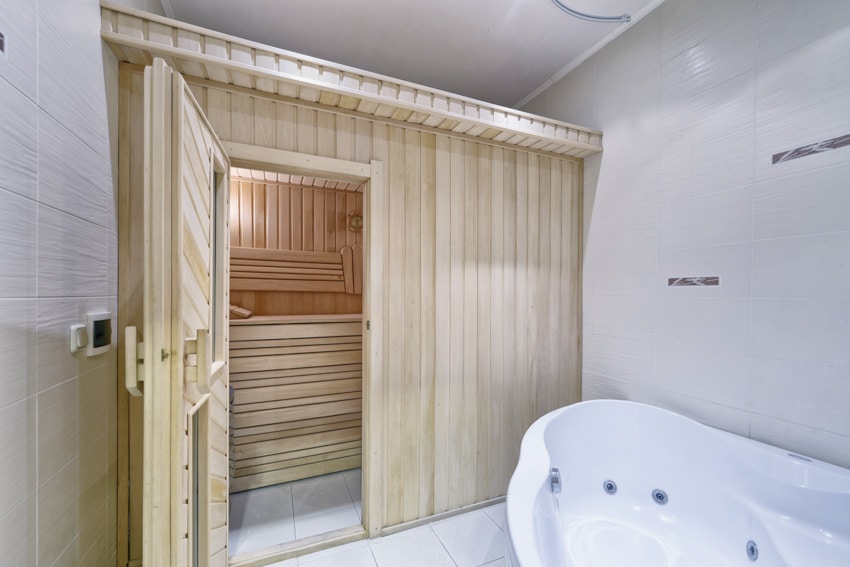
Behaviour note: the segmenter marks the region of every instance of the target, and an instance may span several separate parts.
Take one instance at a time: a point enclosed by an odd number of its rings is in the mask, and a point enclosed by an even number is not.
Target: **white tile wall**
[[[850,398],[850,234],[850,147],[772,165],[772,154],[850,133],[850,3],[843,0],[804,2],[789,0],[669,0],[562,80],[529,103],[527,110],[603,129],[605,153],[586,161],[586,243],[584,285],[584,396],[629,398],[667,407],[723,428],[850,467],[850,424],[844,401]],[[720,287],[667,287],[667,277],[720,275]]]
[[[116,310],[117,239],[113,173],[114,138],[108,136],[108,124],[115,121],[115,98],[117,61],[99,38],[100,13],[98,0],[5,0],[0,3],[0,30],[6,35],[7,53],[0,60],[0,212],[0,355],[0,468],[0,481],[7,489],[0,501],[0,547],[4,554],[4,564],[25,566],[82,565],[96,567],[113,564],[116,555],[115,520],[116,506],[116,353],[90,359],[68,351],[68,327],[84,321],[87,310]],[[136,7],[156,6],[155,0],[135,0]]]

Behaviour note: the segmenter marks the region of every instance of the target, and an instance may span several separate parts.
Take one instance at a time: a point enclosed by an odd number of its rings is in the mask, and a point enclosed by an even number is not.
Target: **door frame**
[[[363,338],[362,409],[362,529],[327,538],[319,536],[305,540],[303,545],[279,547],[272,552],[259,551],[239,556],[238,561],[231,561],[230,566],[244,567],[263,564],[273,558],[285,559],[294,555],[296,551],[315,551],[364,537],[380,536],[383,525],[384,497],[383,484],[383,422],[381,409],[383,405],[383,332],[380,324],[384,286],[381,268],[384,256],[382,235],[385,229],[381,212],[384,208],[386,192],[383,162],[376,160],[364,163],[226,141],[221,141],[231,161],[231,167],[332,179],[364,184],[364,250],[362,334]]]

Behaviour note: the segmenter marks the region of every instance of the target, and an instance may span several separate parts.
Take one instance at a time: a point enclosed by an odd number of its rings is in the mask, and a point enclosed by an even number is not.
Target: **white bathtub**
[[[850,471],[703,425],[680,415],[648,405],[612,400],[587,401],[551,412],[534,423],[523,437],[520,459],[507,491],[507,518],[509,557],[512,567],[722,567],[850,567]],[[562,492],[552,492],[550,468],[560,470]],[[666,492],[663,505],[656,501],[655,489]]]

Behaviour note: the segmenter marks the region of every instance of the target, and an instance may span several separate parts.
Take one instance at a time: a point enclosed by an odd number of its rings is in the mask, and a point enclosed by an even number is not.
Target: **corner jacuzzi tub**
[[[600,400],[585,402],[551,412],[534,423],[523,437],[520,459],[507,491],[507,524],[511,567],[850,567],[850,471],[715,429],[657,407],[624,401]]]

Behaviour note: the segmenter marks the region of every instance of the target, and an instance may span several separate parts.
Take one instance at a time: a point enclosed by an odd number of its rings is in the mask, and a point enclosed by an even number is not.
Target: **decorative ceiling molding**
[[[416,124],[516,146],[581,158],[602,151],[602,133],[597,131],[511,109],[282,50],[107,2],[103,2],[101,35],[121,61],[142,65],[150,64],[154,57],[160,57],[182,74],[371,116]]]

